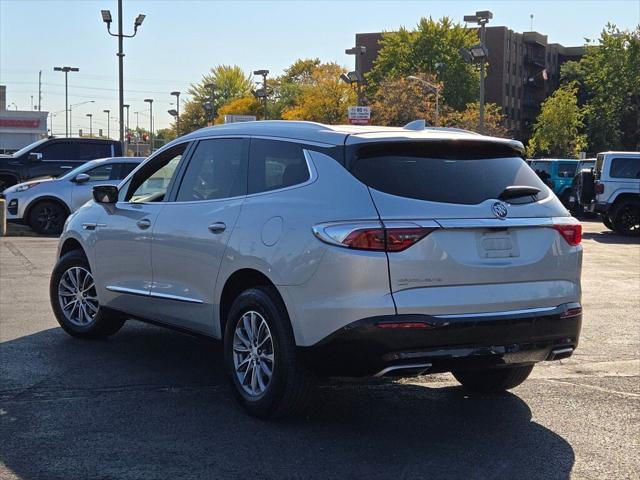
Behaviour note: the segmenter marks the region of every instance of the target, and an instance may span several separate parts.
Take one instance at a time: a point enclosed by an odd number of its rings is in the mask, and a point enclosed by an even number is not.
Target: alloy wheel
[[[262,315],[255,311],[247,311],[241,316],[236,325],[233,340],[233,359],[236,376],[245,393],[252,397],[259,397],[266,391],[273,376],[274,360],[273,340],[268,324]]]
[[[58,286],[58,298],[60,306],[65,317],[69,322],[77,326],[86,327],[94,321],[98,312],[99,307],[94,280],[90,272],[86,269],[82,267],[72,267],[65,271],[60,280]]]
[[[36,220],[40,230],[43,232],[49,232],[56,231],[60,226],[60,219],[61,217],[59,209],[51,206],[44,206],[38,213]]]

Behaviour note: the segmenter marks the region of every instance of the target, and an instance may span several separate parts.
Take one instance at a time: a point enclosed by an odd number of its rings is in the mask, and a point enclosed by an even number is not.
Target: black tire
[[[61,233],[68,214],[66,208],[58,202],[45,200],[39,202],[30,209],[28,219],[29,226],[38,234],[55,235]]]
[[[61,257],[55,265],[50,282],[50,300],[54,313],[59,324],[69,335],[79,338],[86,338],[91,339],[104,338],[114,334],[122,328],[126,319],[114,312],[106,311],[95,301],[97,305],[97,311],[92,318],[87,321],[86,325],[79,325],[71,320],[64,312],[66,296],[64,300],[60,293],[62,279],[66,272],[72,269],[83,269],[91,273],[89,264],[83,252],[79,250],[74,250]],[[88,296],[95,296],[95,288],[86,290]],[[88,307],[83,311],[92,313]],[[75,310],[72,306],[71,316]],[[65,307],[69,308],[69,302]],[[80,313],[80,306],[77,311]]]
[[[624,200],[614,207],[614,210],[611,214],[611,219],[615,232],[623,235],[636,237],[640,235],[640,200]]]
[[[607,214],[602,214],[601,217],[602,221],[606,228],[613,231],[615,228],[613,223],[610,218]]]
[[[533,369],[533,365],[522,365],[520,366],[514,366],[497,368],[482,370],[474,370],[456,371],[452,372],[455,378],[468,390],[474,392],[498,392],[507,390],[515,387],[519,385],[527,379]]]
[[[235,300],[228,314],[224,336],[224,363],[235,397],[250,415],[260,418],[281,418],[299,413],[305,406],[312,383],[310,375],[298,357],[292,329],[286,309],[277,292],[273,287],[260,286],[243,291]],[[234,361],[234,340],[236,336],[236,328],[242,320],[244,315],[252,311],[258,313],[267,324],[271,338],[271,351],[273,358],[271,379],[267,381],[263,392],[258,395],[252,395],[245,391],[238,376],[243,372],[237,373]]]

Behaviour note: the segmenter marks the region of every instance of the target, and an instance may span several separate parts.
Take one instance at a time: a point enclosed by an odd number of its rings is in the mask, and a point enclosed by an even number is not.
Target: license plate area
[[[517,241],[517,236],[514,231],[507,229],[501,229],[497,230],[491,229],[478,232],[476,236],[476,243],[479,257],[484,259],[505,258],[515,258],[520,256]]]

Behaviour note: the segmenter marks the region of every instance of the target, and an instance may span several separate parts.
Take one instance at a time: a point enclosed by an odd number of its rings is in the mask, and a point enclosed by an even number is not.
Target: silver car
[[[224,364],[238,401],[254,416],[279,417],[301,409],[314,376],[400,376],[449,371],[469,390],[490,391],[511,389],[525,380],[536,362],[566,358],[577,347],[581,323],[581,226],[523,160],[522,143],[449,129],[330,126],[313,123],[273,121],[224,125],[203,129],[178,139],[152,155],[118,186],[95,186],[95,203],[88,203],[71,216],[60,239],[57,263],[50,284],[51,303],[60,325],[72,336],[88,338],[112,335],[131,317],[220,339],[224,344]]]
[[[29,181],[12,186],[2,192],[6,202],[7,220],[15,222],[26,223],[37,232],[43,234],[59,234],[62,230],[66,217],[92,198],[92,188],[97,184],[111,184],[116,185],[130,173],[144,158],[131,157],[112,157],[87,162],[62,176],[57,178],[48,177]]]

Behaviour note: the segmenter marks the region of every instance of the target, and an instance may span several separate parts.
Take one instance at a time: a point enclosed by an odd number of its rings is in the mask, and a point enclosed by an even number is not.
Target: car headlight
[[[31,183],[27,184],[23,184],[16,186],[15,191],[16,192],[23,192],[40,184],[41,183]]]

